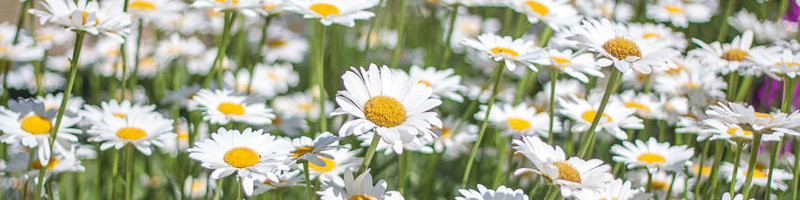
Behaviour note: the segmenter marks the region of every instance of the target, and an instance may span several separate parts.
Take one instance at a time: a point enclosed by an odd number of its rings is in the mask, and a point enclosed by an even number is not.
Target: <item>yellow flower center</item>
[[[559,172],[558,179],[563,180],[565,180],[577,183],[581,183],[581,177],[579,172],[574,168],[568,164],[567,163],[559,162],[554,162],[553,165],[554,165],[558,168]]]
[[[529,129],[531,127],[531,123],[523,119],[519,118],[508,118],[507,121],[510,127],[515,130],[520,131]]]
[[[336,162],[333,160],[332,159],[320,156],[317,158],[319,158],[323,161],[325,165],[323,166],[318,166],[312,163],[309,163],[309,168],[310,168],[315,171],[320,172],[328,172],[332,170],[336,167]]]
[[[223,103],[221,103],[217,108],[219,111],[226,115],[243,115],[245,112],[244,108],[241,105],[233,103],[227,102]]]
[[[749,54],[748,52],[740,49],[737,49],[733,48],[723,53],[721,56],[722,59],[730,61],[741,61],[745,60],[746,56],[750,55]]]
[[[699,174],[702,176],[708,176],[711,174],[712,168],[713,167],[702,166],[696,165],[692,167],[695,174]]]
[[[608,53],[615,58],[622,60],[628,57],[634,56],[635,57],[642,57],[641,51],[637,44],[630,40],[624,38],[618,37],[607,41],[602,47]]]
[[[764,178],[768,177],[768,174],[763,171],[762,169],[756,169],[758,168],[754,169],[753,173],[753,177],[758,178]],[[747,172],[745,169],[745,174],[747,174]]]
[[[339,8],[331,4],[323,3],[316,3],[318,4],[310,5],[309,9],[323,16],[324,17],[326,17],[330,15],[337,15],[341,14]]]
[[[315,148],[314,146],[310,146],[308,147],[300,147],[290,152],[293,154],[289,156],[291,157],[300,157],[308,153],[313,151]]]
[[[224,154],[223,160],[228,164],[234,167],[239,168],[245,168],[253,166],[257,164],[260,160],[260,155],[255,151],[249,148],[245,147],[237,147],[229,150]]]
[[[275,39],[267,41],[267,46],[271,48],[281,47],[287,44],[289,42],[286,40]]]
[[[406,111],[402,104],[394,98],[386,96],[376,96],[367,101],[364,107],[364,113],[367,119],[373,123],[379,126],[384,127],[394,127],[403,123],[406,119]]]
[[[519,53],[511,49],[502,47],[496,47],[489,50],[494,54],[496,54],[505,53],[510,55],[513,57],[518,56],[519,54]]]
[[[652,164],[658,162],[662,162],[660,163],[666,162],[666,161],[665,157],[662,156],[657,154],[649,153],[645,153],[638,156],[637,160],[640,161],[645,162],[649,164]]]
[[[572,62],[569,59],[560,57],[552,56],[549,57],[554,61],[556,65],[563,66],[570,63]]]
[[[796,62],[781,62],[774,64],[779,67],[781,66],[794,67],[800,67],[800,63]]]
[[[645,105],[634,101],[632,101],[624,103],[625,106],[629,108],[633,108],[644,111],[649,112],[650,110],[650,108],[649,107]]]
[[[54,157],[51,157],[45,169],[49,171],[50,170],[54,169],[55,166],[61,161]],[[41,161],[38,159],[37,159],[31,164],[31,168],[39,170],[43,168]]]
[[[731,127],[726,131],[729,135],[733,136],[738,131],[742,131],[743,135],[750,135],[754,133],[751,131],[747,131],[740,128]]]
[[[48,134],[50,133],[52,129],[52,125],[49,119],[43,117],[38,115],[33,115],[31,116],[25,117],[21,122],[21,128],[27,132],[32,134],[35,135],[44,134]]]
[[[127,127],[119,129],[116,133],[117,137],[118,137],[125,140],[136,140],[147,136],[147,133],[143,130],[138,128],[128,127]]]
[[[356,195],[349,198],[349,200],[374,200],[376,199],[370,196],[365,194],[360,194],[362,195]]]
[[[129,4],[129,8],[137,10],[145,11],[150,10],[148,11],[156,10],[158,10],[157,9],[156,5],[150,2],[144,1],[134,1],[130,3]]]
[[[681,71],[685,71],[687,70],[684,66],[680,65],[678,65],[677,68],[670,68],[664,72],[670,75],[675,75],[681,72]]]
[[[692,82],[688,82],[682,85],[682,87],[689,89],[699,89],[700,87],[700,85],[696,83]]]
[[[421,83],[429,87],[433,86],[431,85],[433,84],[429,82],[424,80],[419,80],[418,83]]]
[[[536,1],[529,0],[524,2],[531,10],[532,11],[539,14],[541,16],[545,16],[549,13],[549,9],[544,5]]]
[[[680,14],[684,13],[684,10],[682,6],[676,5],[668,5],[663,8],[668,12],[674,14]]]
[[[305,102],[301,102],[303,103],[298,103],[296,107],[298,107],[296,108],[303,111],[307,111],[311,110],[311,109],[314,105],[313,103]]]
[[[581,116],[583,119],[589,122],[592,122],[598,113],[596,110],[590,110],[582,113]],[[604,113],[601,116],[600,122],[602,123],[605,122],[612,122],[613,120],[610,116]]]
[[[442,135],[444,137],[450,136],[452,133],[452,129],[445,127],[441,129]]]
[[[642,37],[646,39],[653,38],[661,38],[661,34],[654,32],[647,32],[643,33]]]
[[[239,0],[214,0],[217,2],[221,3],[225,3],[229,1],[233,4],[231,5],[235,5],[239,3]]]
[[[275,3],[265,2],[264,1],[263,6],[266,11],[272,11],[277,5]]]
[[[653,180],[651,184],[651,189],[659,190],[664,191],[668,190],[669,186],[669,185],[666,181],[658,180]]]
[[[50,41],[54,40],[55,37],[54,34],[47,33],[43,34],[37,35],[36,40],[39,41]]]

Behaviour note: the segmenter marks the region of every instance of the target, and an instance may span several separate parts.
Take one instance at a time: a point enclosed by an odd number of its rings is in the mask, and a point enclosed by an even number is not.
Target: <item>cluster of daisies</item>
[[[800,74],[800,50],[796,1],[680,0],[629,1],[623,0],[165,0],[21,0],[18,23],[0,22],[0,105],[0,197],[12,199],[256,199],[389,200],[402,199],[515,200],[539,199],[616,200],[673,199],[797,199],[800,188],[800,151],[796,144],[800,131],[800,97],[795,92]]]

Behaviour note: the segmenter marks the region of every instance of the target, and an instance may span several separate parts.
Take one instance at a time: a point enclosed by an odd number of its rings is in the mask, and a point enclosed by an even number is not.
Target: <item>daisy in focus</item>
[[[635,116],[636,110],[625,106],[621,103],[616,101],[610,101],[602,114],[598,125],[594,131],[603,131],[610,134],[620,140],[627,140],[627,133],[621,129],[640,129],[644,128],[643,121]],[[575,97],[558,101],[561,107],[560,112],[575,121],[572,130],[574,132],[582,132],[587,131],[598,112],[595,108],[599,106],[599,102],[594,103],[590,103],[586,100]]]
[[[515,190],[502,185],[495,190],[488,189],[484,185],[478,184],[477,187],[478,190],[468,189],[459,189],[460,196],[459,196],[454,199],[459,200],[527,200],[530,198],[520,189]]]
[[[625,163],[629,169],[639,167],[643,167],[647,169],[652,173],[659,169],[676,172],[683,170],[684,165],[691,159],[694,154],[694,150],[685,146],[672,146],[668,143],[660,143],[654,138],[650,138],[646,143],[640,140],[636,140],[635,143],[623,141],[622,145],[615,145],[611,147],[611,152],[615,155],[612,160],[619,162]]]
[[[373,17],[375,14],[365,10],[373,7],[377,5],[378,1],[372,0],[300,0],[296,1],[286,1],[290,4],[286,9],[302,15],[307,19],[319,19],[322,24],[326,26],[329,26],[334,23],[349,27],[355,26],[355,20],[367,20]]]
[[[89,141],[101,142],[100,150],[105,150],[111,148],[120,149],[129,144],[133,146],[145,155],[150,155],[152,152],[152,146],[161,147],[165,147],[165,142],[177,137],[173,132],[173,120],[165,118],[160,113],[150,112],[139,113],[127,115],[123,118],[110,113],[106,113],[101,117],[99,121],[91,121],[91,128],[86,132],[92,135]]]
[[[753,32],[747,31],[740,36],[735,37],[729,44],[721,44],[718,42],[714,42],[709,44],[695,38],[691,39],[694,43],[701,47],[701,49],[697,49],[690,52],[690,54],[697,54],[705,64],[709,65],[720,73],[725,74],[738,71],[738,73],[750,74],[754,72],[751,68],[756,64],[751,61],[750,56],[756,54],[768,53],[772,50],[762,46],[753,46]]]
[[[290,151],[291,155],[288,156],[296,160],[306,161],[317,166],[326,167],[326,162],[321,158],[333,159],[333,156],[325,153],[325,151],[336,148],[338,144],[338,137],[334,136],[328,132],[324,132],[319,134],[313,139],[306,137],[294,138],[291,142],[294,149]]]
[[[800,75],[800,54],[792,53],[792,51],[788,49],[784,49],[779,53],[775,53],[763,52],[755,54],[750,57],[753,61],[758,64],[758,68],[762,71],[766,73],[775,79],[780,79],[783,77],[794,78]]]
[[[467,46],[478,50],[483,54],[492,58],[496,62],[502,62],[509,70],[514,71],[518,65],[521,65],[527,67],[533,71],[539,71],[533,64],[534,61],[545,56],[545,52],[535,46],[532,41],[526,41],[522,39],[513,39],[509,36],[502,37],[491,33],[485,33],[477,37],[477,40],[465,38],[462,43]]]
[[[129,31],[128,27],[131,23],[130,16],[120,10],[105,8],[101,9],[96,1],[80,0],[76,2],[71,0],[46,0],[40,2],[44,10],[39,10],[33,9],[28,12],[38,17],[41,24],[48,22],[62,26],[70,30],[86,32],[95,35],[100,33],[116,40],[122,42]]]
[[[571,50],[567,49],[563,51],[559,51],[551,48],[546,49],[548,56],[545,58],[534,61],[534,63],[546,66],[553,66],[555,69],[565,73],[570,76],[586,84],[589,80],[588,75],[601,78],[605,76],[594,63],[594,59],[591,54],[574,52]]]
[[[526,15],[528,20],[531,24],[535,24],[541,21],[554,30],[557,31],[562,27],[576,23],[580,19],[577,14],[577,11],[570,4],[569,0],[507,0],[509,7],[515,10],[515,11]]]
[[[18,144],[31,149],[37,148],[36,157],[44,162],[48,161],[52,153],[50,149],[57,151],[65,151],[68,147],[63,145],[78,143],[78,137],[74,135],[81,133],[81,129],[71,128],[80,122],[80,117],[64,115],[60,124],[56,128],[56,119],[57,109],[46,109],[44,104],[38,101],[21,99],[19,100],[8,100],[8,107],[0,107],[0,130],[4,131],[0,137],[0,141],[9,145]],[[57,129],[54,146],[50,147],[49,139],[54,130]]]
[[[230,90],[215,90],[203,89],[198,91],[191,101],[195,104],[199,105],[199,110],[204,111],[203,119],[215,124],[225,125],[233,121],[237,122],[241,122],[254,125],[263,125],[271,123],[275,116],[272,112],[272,109],[266,108],[266,105],[262,103],[251,103],[246,96],[241,96],[233,94]]]
[[[372,176],[368,170],[354,178],[352,172],[348,170],[344,174],[344,187],[339,187],[330,185],[322,191],[318,192],[321,200],[373,200],[371,199],[380,200],[400,200],[405,199],[396,191],[387,191],[387,183],[383,180],[379,180],[374,186],[373,183]]]

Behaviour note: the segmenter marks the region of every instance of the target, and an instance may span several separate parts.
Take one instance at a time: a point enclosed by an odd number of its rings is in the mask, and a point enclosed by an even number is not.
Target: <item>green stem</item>
[[[668,190],[666,194],[666,196],[664,200],[670,200],[671,198],[674,185],[677,173],[673,173],[671,182],[668,188]]]
[[[727,6],[724,13],[723,18],[722,16],[720,26],[720,31],[718,34],[716,41],[722,42],[722,40],[725,39],[726,34],[727,36],[728,27],[729,27],[728,23],[728,19],[729,17],[732,13],[734,9],[736,2],[736,0],[728,0]]]
[[[711,180],[710,191],[717,191],[719,170],[719,166],[721,165],[722,159],[724,155],[724,148],[725,141],[716,141],[715,148],[715,155],[712,169],[711,174],[709,180]],[[707,192],[709,193],[705,193],[705,197],[707,197],[703,199],[714,199],[716,195],[715,192]]]
[[[747,171],[747,177],[744,186],[744,190],[743,194],[745,198],[747,198],[751,189],[750,185],[752,181],[753,176],[758,154],[759,154],[759,151],[762,135],[761,133],[754,133],[753,142],[752,146],[751,147],[751,151],[749,163]]]
[[[368,56],[369,50],[371,47],[371,40],[373,33],[373,32],[378,25],[381,14],[380,16],[381,11],[383,11],[383,7],[380,5],[383,5],[384,0],[379,0],[378,5],[376,9],[375,16],[368,30],[365,42],[365,47],[362,53],[358,63],[363,63],[363,62],[366,58]]]
[[[553,144],[554,136],[553,131],[554,127],[555,111],[555,100],[556,82],[557,82],[560,71],[554,66],[552,71],[551,72],[550,89],[549,110],[549,116],[548,139],[548,144],[551,145]]]
[[[554,200],[558,195],[559,191],[559,187],[557,186],[550,186],[547,193],[545,197],[545,200]]]
[[[729,73],[728,85],[727,92],[726,96],[728,101],[734,101],[736,96],[737,89],[739,81],[739,75],[737,71],[733,71]]]
[[[510,138],[504,137],[500,137],[499,134],[496,138],[497,148],[498,152],[496,165],[493,178],[492,188],[496,188],[500,185],[504,178],[503,175],[503,169],[504,169],[503,165],[506,161],[511,159],[506,156],[508,147],[507,149],[506,145]]]
[[[131,81],[131,85],[130,89],[131,93],[131,102],[135,102],[135,98],[133,97],[137,86],[138,84],[138,73],[140,62],[140,55],[142,38],[143,20],[139,17],[137,31],[138,29],[137,36],[137,40],[134,58],[134,67],[132,72],[132,76],[130,80]],[[123,83],[123,85],[125,84],[127,83]]]
[[[782,140],[773,143],[773,145],[770,152],[770,160],[768,173],[767,180],[765,187],[765,192],[764,199],[770,199],[771,189],[772,176],[773,176],[775,166],[778,155],[780,154],[779,151],[782,144]],[[782,138],[785,139],[789,137],[787,137]]]
[[[705,160],[707,159],[707,155],[710,148],[711,144],[705,144],[702,150],[701,157],[699,161],[699,167],[696,173],[697,175],[696,179],[695,180],[695,187],[694,191],[695,197],[699,196],[700,192],[701,181],[703,176],[702,172],[705,165]]]
[[[450,17],[449,26],[446,37],[442,60],[439,66],[436,66],[440,69],[443,69],[447,63],[451,54],[451,49],[452,35],[454,31],[455,22],[457,18],[458,14],[458,9],[460,5],[461,4],[454,4],[452,8],[453,10]]]
[[[729,193],[731,194],[735,194],[736,189],[735,191],[736,180],[738,176],[738,169],[740,165],[741,154],[743,150],[743,142],[739,141],[737,141],[735,146],[734,153],[734,164],[733,162],[734,167],[732,173],[732,178],[730,182],[729,189]]]
[[[127,153],[126,160],[126,166],[127,164],[126,171],[126,190],[125,192],[126,196],[126,200],[132,200],[133,198],[133,185],[135,184],[134,175],[134,170],[135,172],[134,165],[135,148],[132,144],[128,144],[126,147],[126,155]]]
[[[595,115],[591,125],[587,131],[588,136],[585,145],[584,143],[579,151],[578,156],[582,158],[586,158],[590,146],[594,143],[594,139],[596,134],[595,129],[599,123],[600,118],[601,118],[609,99],[610,95],[615,92],[619,81],[620,81],[621,73],[618,69],[612,67],[612,72],[608,82],[596,115]]]
[[[66,106],[71,95],[75,81],[75,77],[77,76],[78,66],[77,66],[81,51],[83,42],[85,36],[84,32],[76,32],[76,36],[72,58],[70,62],[70,68],[68,80],[60,106],[57,114],[55,123],[50,134],[49,141],[49,149],[48,151],[52,152],[52,148],[55,141],[65,112]],[[37,200],[41,197],[41,191],[44,180],[46,170],[40,170],[38,178],[38,182],[34,199]]]
[[[465,188],[469,178],[470,171],[472,167],[475,156],[480,146],[482,140],[485,134],[488,123],[488,118],[499,91],[499,87],[500,81],[505,67],[502,63],[501,65],[496,67],[493,73],[495,77],[494,78],[494,83],[492,91],[487,107],[486,113],[482,121],[480,129],[477,140],[474,144],[469,157],[467,161],[467,165],[464,173],[462,178],[461,189]]]
[[[647,171],[647,178],[646,189],[645,187],[646,191],[647,192],[651,192],[652,188],[652,173],[649,171]]]
[[[373,131],[373,138],[364,158],[361,165],[359,170],[358,173],[359,174],[363,173],[369,166],[375,153],[376,149],[377,146],[381,138],[379,134],[374,130]]]
[[[308,199],[311,200],[315,199],[315,196],[313,192],[312,185],[312,180],[310,179],[309,172],[309,164],[307,161],[303,161],[303,171],[304,175],[306,178],[306,190]]]
[[[208,75],[204,80],[203,87],[208,87],[216,75],[218,84],[221,84],[222,70],[223,72],[222,65],[223,65],[227,48],[227,43],[231,28],[237,15],[236,13],[232,13],[229,11],[224,11],[224,24],[223,28],[222,33],[218,38],[217,47],[217,54],[213,62],[212,67]]]
[[[326,30],[326,26],[320,25],[319,31],[317,35],[319,43],[317,46],[318,50],[315,65],[316,72],[317,78],[317,84],[319,92],[318,102],[320,109],[318,119],[318,124],[321,132],[327,131],[327,121],[325,113],[325,99],[324,66],[325,44]]]
[[[398,191],[399,191],[401,195],[406,195],[405,191],[407,179],[407,174],[408,167],[407,169],[408,161],[408,155],[412,152],[404,152],[404,153],[398,156],[399,161],[398,163],[399,167],[398,168],[399,172],[398,181],[398,187],[399,187]]]
[[[212,200],[219,200],[220,198],[221,192],[221,188],[223,188],[224,179],[221,178],[217,180],[217,184],[213,194]]]
[[[392,58],[391,65],[392,68],[396,68],[398,64],[401,54],[404,44],[403,46],[405,28],[406,8],[406,0],[400,0],[400,11],[399,24],[397,30],[397,40],[393,54]]]
[[[117,194],[117,187],[116,187],[119,182],[119,173],[118,175],[119,169],[119,154],[118,150],[114,149],[113,148],[111,152],[112,156],[112,171],[112,175],[111,192],[107,195],[106,199],[117,199],[116,192]]]
[[[779,3],[779,10],[775,19],[776,22],[780,21],[782,17],[786,12],[789,5],[789,1],[787,0],[781,0]]]
[[[793,172],[793,178],[791,186],[792,190],[791,195],[792,195],[792,199],[797,199],[798,197],[798,184],[800,184],[800,159],[795,158],[795,160]],[[796,145],[794,145],[794,155],[800,155],[800,146]],[[798,139],[793,142],[798,142]]]

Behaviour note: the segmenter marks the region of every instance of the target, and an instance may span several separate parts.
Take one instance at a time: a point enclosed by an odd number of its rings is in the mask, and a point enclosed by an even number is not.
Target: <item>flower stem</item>
[[[224,179],[221,178],[217,180],[217,184],[213,194],[212,200],[216,200],[220,199],[221,192],[221,188],[223,188]]]
[[[699,162],[698,169],[696,173],[697,175],[695,182],[694,194],[698,195],[701,194],[700,191],[701,182],[703,175],[703,169],[706,163],[705,162],[706,159],[711,145],[710,142],[706,144],[705,144],[702,150],[701,156]]]
[[[224,23],[222,33],[218,39],[217,54],[213,62],[211,70],[204,80],[203,87],[208,87],[213,79],[217,76],[217,84],[221,84],[222,70],[223,64],[226,56],[225,55],[227,49],[227,45],[228,37],[230,33],[231,29],[237,15],[236,13],[232,13],[229,11],[225,11],[224,19]]]
[[[452,52],[451,51],[452,35],[454,31],[455,22],[457,18],[458,14],[458,11],[460,4],[456,4],[452,6],[453,10],[451,14],[449,24],[445,41],[445,44],[442,59],[440,64],[438,67],[439,69],[443,69],[447,63]]]
[[[554,185],[549,188],[547,193],[545,197],[545,200],[554,200],[558,195],[559,191],[559,187]]]
[[[376,9],[375,16],[368,30],[365,40],[365,47],[357,63],[363,63],[366,58],[368,55],[369,50],[371,47],[371,40],[373,33],[373,32],[378,25],[380,17],[381,11],[383,11],[384,10],[382,6],[384,2],[384,0],[379,0],[378,5]]]
[[[320,109],[318,119],[318,124],[321,133],[327,131],[327,121],[325,113],[325,99],[324,66],[325,44],[326,30],[326,26],[320,25],[317,35],[319,44],[315,47],[319,48],[315,60],[315,66],[317,78],[317,84],[319,92],[318,102]]]
[[[735,194],[735,190],[736,180],[738,176],[738,169],[740,165],[741,154],[743,149],[743,142],[739,141],[737,141],[734,150],[734,164],[733,162],[734,167],[732,173],[732,178],[730,182],[729,189],[729,193],[731,194]]]
[[[126,190],[125,192],[126,196],[125,200],[132,200],[133,198],[133,186],[135,181],[133,177],[134,177],[134,170],[135,172],[134,166],[135,146],[134,148],[133,144],[129,144],[125,147],[126,155],[126,164],[127,166],[125,170],[126,170]]]
[[[578,157],[585,158],[589,153],[589,146],[593,145],[596,134],[595,129],[599,123],[600,118],[601,118],[609,99],[610,95],[615,92],[619,82],[620,82],[621,73],[622,72],[615,68],[613,68],[604,93],[596,115],[595,115],[591,125],[587,131],[587,136],[586,143],[581,145],[582,146],[578,153]]]
[[[131,96],[131,102],[135,102],[134,94],[137,86],[138,84],[138,73],[140,62],[141,46],[142,38],[143,22],[142,18],[139,18],[138,21],[137,34],[137,38],[134,59],[134,64],[130,81],[131,87],[130,86]],[[127,84],[129,83],[123,83],[123,85]]]
[[[728,82],[728,84],[726,96],[728,101],[734,101],[736,97],[739,80],[739,75],[737,71],[733,71],[729,73]]]
[[[55,124],[52,129],[48,142],[49,142],[49,152],[52,152],[52,148],[58,133],[67,105],[69,99],[72,92],[73,87],[75,83],[75,77],[77,76],[78,66],[77,66],[81,51],[83,42],[85,36],[84,32],[78,31],[76,34],[74,48],[72,58],[70,61],[70,68],[67,85],[66,85],[64,93],[56,118]],[[48,170],[40,170],[36,191],[34,199],[37,200],[41,197],[41,191],[44,180],[45,172]],[[49,161],[39,161],[42,163],[45,163]]]
[[[554,66],[552,71],[551,69],[551,78],[550,83],[551,81],[550,89],[551,89],[550,93],[549,106],[549,118],[548,139],[548,144],[551,145],[553,144],[554,136],[553,132],[555,115],[555,109],[554,111],[555,104],[555,100],[556,82],[557,82],[560,71]]]
[[[308,199],[311,200],[315,199],[315,195],[313,194],[312,183],[311,179],[309,175],[309,165],[308,161],[303,161],[303,171],[306,181],[306,190]]]
[[[373,138],[360,167],[358,173],[359,174],[363,173],[369,166],[374,155],[376,150],[377,145],[381,138],[379,134],[374,130],[373,131]]]
[[[646,189],[645,187],[646,191],[647,192],[651,192],[652,188],[652,174],[648,169],[647,174],[647,178]]]
[[[398,156],[399,161],[398,164],[399,165],[398,170],[399,168],[398,185],[399,189],[397,190],[399,191],[401,195],[405,195],[405,188],[407,180],[407,174],[408,166],[407,168],[408,162],[408,154],[412,153],[410,152],[404,152],[404,153]]]
[[[675,181],[677,173],[673,173],[670,185],[669,184],[668,190],[666,194],[665,200],[670,200],[672,195],[672,193],[674,186]]]
[[[725,142],[723,141],[717,141],[715,145],[715,152],[713,165],[711,173],[709,180],[711,181],[710,190],[708,191],[717,191],[717,187],[719,172],[719,167],[721,164],[723,156],[724,150],[723,146]],[[714,199],[716,194],[714,193],[716,192],[707,192],[709,193],[705,193],[705,195],[703,199]]]
[[[475,156],[480,146],[481,142],[485,135],[486,130],[488,123],[488,118],[499,91],[499,86],[500,82],[505,66],[502,64],[495,68],[494,76],[494,83],[492,91],[487,107],[486,113],[482,121],[480,129],[477,140],[474,144],[467,162],[466,168],[462,178],[461,189],[465,188],[469,178],[470,171],[472,167]]]
[[[791,108],[791,101],[795,91],[795,79],[787,77],[784,77],[783,84],[782,98],[781,105],[781,111],[788,114]],[[766,183],[765,190],[765,199],[769,199],[771,192],[771,186],[772,178],[777,158],[780,153],[779,151],[783,141],[781,140],[774,143],[770,153],[771,153],[769,170],[768,175],[768,179]],[[790,136],[784,136],[783,140],[787,140]],[[795,177],[792,179],[796,179],[797,174],[794,174]],[[795,187],[797,185],[791,184]],[[796,188],[792,189],[796,191]]]
[[[762,135],[761,133],[754,133],[753,142],[752,146],[751,147],[751,151],[750,158],[747,171],[747,177],[745,181],[743,194],[745,198],[747,198],[749,194],[751,188],[750,185],[752,181],[753,176],[756,162],[759,151]]]
[[[720,41],[720,42],[724,39],[727,34],[728,28],[728,19],[729,17],[732,13],[734,9],[736,2],[736,0],[728,0],[727,6],[720,24],[721,24],[720,31],[718,34],[716,41]]]
[[[399,24],[396,31],[397,31],[397,40],[393,54],[391,63],[390,67],[396,68],[398,64],[403,47],[404,35],[406,12],[406,0],[400,0],[400,9]]]

